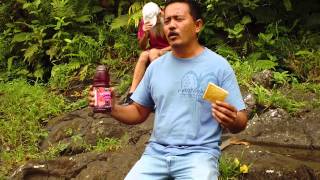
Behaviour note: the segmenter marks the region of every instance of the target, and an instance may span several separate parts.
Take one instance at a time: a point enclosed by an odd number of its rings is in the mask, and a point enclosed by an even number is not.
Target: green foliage
[[[0,138],[0,142],[2,150],[0,153],[1,164],[1,170],[0,174],[6,174],[9,169],[19,164],[27,158],[31,157],[38,152],[38,147],[37,145],[41,139],[47,136],[47,132],[41,128],[45,120],[50,117],[62,113],[66,105],[62,97],[51,94],[46,91],[45,88],[39,85],[31,86],[23,81],[14,81],[10,83],[0,83]],[[6,163],[6,167],[2,165]]]
[[[244,16],[240,22],[240,23],[235,24],[233,28],[224,28],[226,29],[224,30],[228,32],[228,38],[233,39],[240,39],[243,35],[243,33],[245,29],[245,25],[251,22],[251,18],[248,16]]]
[[[320,95],[320,84],[310,83],[294,83],[292,84],[293,88],[294,88],[298,90],[302,90],[304,92],[309,92],[309,91],[318,95],[319,97]]]
[[[42,159],[49,160],[53,159],[59,156],[61,152],[65,151],[69,145],[70,144],[65,143],[61,143],[59,142],[58,144],[54,146],[50,146],[48,149],[48,150],[43,151],[36,155],[38,159]]]
[[[316,82],[320,82],[320,49],[316,50],[312,49],[310,50],[300,50],[290,57],[289,58],[291,59],[286,62],[288,63],[290,62],[289,66],[298,76],[306,81]]]
[[[288,84],[291,79],[291,77],[288,73],[288,71],[283,71],[285,72],[274,72],[273,75],[273,81],[277,84],[284,85]]]
[[[257,103],[263,106],[267,109],[268,108],[281,108],[286,110],[290,113],[293,113],[297,111],[305,106],[305,103],[303,102],[298,102],[284,95],[278,90],[268,90],[261,86],[257,85],[255,86],[250,88],[250,91],[254,93],[256,97]]]
[[[232,158],[224,156],[221,156],[219,160],[219,171],[220,173],[219,180],[227,180],[238,179],[238,177],[249,172],[249,170],[250,166],[248,166],[245,164],[241,164],[238,158]]]
[[[237,77],[238,82],[241,86],[242,85],[249,87],[251,83],[252,79],[252,77],[255,72],[254,68],[246,61],[245,62],[239,61],[235,61],[232,65],[233,68]]]
[[[97,144],[94,146],[92,148],[93,151],[100,152],[115,151],[121,148],[121,143],[119,139],[111,138],[105,138],[101,139],[98,139]]]
[[[275,70],[275,69],[278,65],[276,61],[277,59],[276,57],[271,55],[272,54],[265,54],[261,52],[255,52],[250,54],[246,57],[240,57],[240,55],[231,47],[225,44],[224,44],[217,46],[216,52],[223,56],[224,57],[228,60],[229,60],[237,76],[238,81],[242,85],[248,86],[248,87],[253,84],[252,80],[252,76],[256,73],[260,72],[264,70]]]

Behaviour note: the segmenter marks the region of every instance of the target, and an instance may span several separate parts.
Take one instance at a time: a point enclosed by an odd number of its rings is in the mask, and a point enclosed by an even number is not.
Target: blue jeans
[[[207,153],[192,153],[188,154],[176,156],[170,155],[159,156],[151,155],[144,154],[139,161],[135,164],[126,177],[125,180],[172,180],[170,179],[179,180],[217,180],[219,175],[218,168],[218,162],[217,158]]]

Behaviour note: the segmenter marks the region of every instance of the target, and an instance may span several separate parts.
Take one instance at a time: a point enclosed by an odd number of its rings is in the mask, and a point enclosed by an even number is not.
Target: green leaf
[[[30,40],[30,38],[32,34],[31,33],[27,33],[23,32],[21,33],[15,34],[12,40],[12,42],[22,42]]]
[[[241,24],[245,25],[252,22],[251,18],[248,16],[244,16],[241,21]]]
[[[84,23],[85,22],[90,22],[92,18],[92,16],[90,15],[85,15],[78,17],[74,19],[76,22]]]
[[[92,9],[92,13],[96,14],[94,13],[100,13],[98,12],[105,11],[103,10],[105,9],[100,6],[93,6]]]
[[[72,40],[65,38],[64,41],[68,43],[72,43]]]
[[[283,3],[287,11],[291,11],[292,9],[292,5],[291,0],[283,0]]]
[[[9,58],[8,57],[7,67],[7,71],[10,71],[12,67],[13,61],[15,59],[19,57],[17,56],[13,56]]]

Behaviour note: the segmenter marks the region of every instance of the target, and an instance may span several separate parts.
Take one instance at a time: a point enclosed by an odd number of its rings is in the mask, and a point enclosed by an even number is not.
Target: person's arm
[[[236,133],[240,132],[246,128],[247,122],[248,121],[247,112],[244,110],[239,111],[233,106],[225,102],[217,101],[218,102],[212,104],[212,114],[215,118],[221,125],[222,126],[226,128],[232,133]]]
[[[147,48],[149,37],[149,32],[144,32],[142,36],[139,40],[138,43],[139,43],[139,47],[143,50],[145,50]]]
[[[171,51],[171,46],[167,46],[169,47],[162,48],[159,53],[159,56],[161,56],[167,52],[167,51]]]
[[[111,112],[111,116],[112,116],[119,121],[124,123],[133,125],[134,124],[138,124],[144,122],[147,118],[151,111],[151,109],[143,106],[139,104],[135,103],[125,106],[121,105],[114,105]]]
[[[119,121],[122,122],[126,124],[138,124],[144,122],[147,118],[151,111],[151,108],[146,107],[135,103],[132,104],[127,106],[117,105],[115,98],[115,92],[113,88],[112,89],[112,93],[111,116],[112,116]],[[88,98],[89,104],[89,106],[93,107],[94,105],[95,100],[94,95],[93,88],[91,85],[89,92]]]
[[[140,34],[138,38],[139,47],[143,50],[145,50],[147,48],[149,40],[150,31],[152,28],[152,26],[150,22],[145,22],[147,23],[143,23],[139,25],[143,28],[139,27],[139,32]]]

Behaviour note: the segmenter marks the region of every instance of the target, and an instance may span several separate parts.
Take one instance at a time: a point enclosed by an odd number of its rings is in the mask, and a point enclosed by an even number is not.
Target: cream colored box
[[[210,82],[207,87],[204,93],[203,98],[204,99],[211,102],[211,103],[215,103],[217,100],[220,101],[224,101],[227,96],[228,96],[228,91],[227,91],[222,88],[218,86],[213,83]]]

